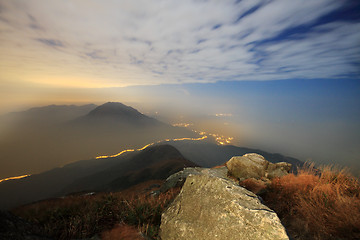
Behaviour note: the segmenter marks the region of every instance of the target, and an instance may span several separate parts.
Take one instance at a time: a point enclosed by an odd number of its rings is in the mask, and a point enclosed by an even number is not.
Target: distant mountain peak
[[[97,107],[88,114],[88,116],[119,116],[138,117],[143,117],[145,116],[135,109],[131,107],[118,102],[108,102],[104,104]]]

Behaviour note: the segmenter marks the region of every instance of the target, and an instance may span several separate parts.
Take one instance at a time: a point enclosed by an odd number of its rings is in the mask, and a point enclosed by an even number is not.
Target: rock
[[[203,168],[199,168],[195,167],[196,168],[184,168],[183,170],[173,174],[166,179],[165,183],[161,186],[160,191],[161,192],[165,192],[170,189],[176,187],[181,187],[184,183],[186,179],[190,174],[195,175],[199,175],[202,169]]]
[[[265,176],[265,171],[267,168],[269,164],[269,162],[265,160],[265,158],[258,154],[252,153],[250,154],[246,154],[242,156],[237,156],[233,157],[226,163],[226,167],[227,167],[230,174],[231,175],[237,178],[241,179],[254,178],[258,179],[264,176]]]
[[[280,162],[275,164],[271,163],[270,163],[266,171],[267,172],[267,176],[266,177],[270,179],[277,177],[280,177],[288,174],[291,169],[292,165],[289,163],[284,162]]]
[[[165,183],[161,186],[160,191],[161,192],[165,192],[170,189],[176,187],[182,187],[186,179],[189,175],[198,175],[203,174],[215,177],[231,180],[227,175],[228,171],[227,167],[222,167],[214,169],[206,168],[199,168],[201,167],[190,168],[190,167],[169,176],[166,180]]]
[[[232,181],[206,174],[189,175],[184,184],[180,193],[168,208],[162,215],[160,230],[160,235],[162,240],[182,240],[195,239],[200,240],[225,239],[229,240],[248,239],[254,240],[275,239],[288,239],[286,232],[275,212],[263,205],[255,194],[235,184]]]
[[[279,177],[288,174],[291,168],[291,164],[283,162],[277,163],[271,163],[262,156],[254,153],[249,153],[251,154],[246,154],[242,156],[237,156],[233,157],[225,164],[228,169],[230,175],[241,180],[241,181],[245,179],[252,178],[258,179],[265,178],[271,179],[275,177]]]

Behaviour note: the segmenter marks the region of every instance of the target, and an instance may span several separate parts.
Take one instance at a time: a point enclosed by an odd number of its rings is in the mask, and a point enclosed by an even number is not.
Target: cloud
[[[203,82],[211,82],[231,80],[268,80],[302,78],[339,78],[343,77],[358,78],[360,59],[360,15],[360,4],[352,1],[319,0],[315,1],[285,0],[200,1],[196,0],[172,1],[110,1],[58,1],[22,0],[10,1],[0,0],[1,11],[0,18],[7,21],[0,21],[0,52],[11,57],[0,60],[0,70],[12,71],[10,66],[21,60],[27,59],[33,67],[24,68],[28,76],[41,67],[45,76],[48,65],[54,65],[54,69],[48,71],[60,78],[62,73],[92,79],[92,85],[105,86],[115,86],[172,83]],[[14,68],[11,76],[16,76],[17,72]],[[9,50],[19,48],[23,51]],[[48,47],[54,48],[49,53]],[[34,40],[40,44],[34,44]]]
[[[59,40],[54,39],[50,39],[38,38],[39,39],[35,39],[39,42],[51,47],[64,47],[64,44]]]

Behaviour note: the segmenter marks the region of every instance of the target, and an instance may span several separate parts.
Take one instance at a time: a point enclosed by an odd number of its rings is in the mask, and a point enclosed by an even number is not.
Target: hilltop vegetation
[[[88,238],[95,235],[110,239],[117,237],[129,237],[128,239],[142,238],[139,232],[152,239],[157,239],[161,218],[161,214],[171,201],[179,192],[179,188],[174,189],[156,196],[151,196],[144,193],[140,193],[135,189],[114,193],[103,193],[95,195],[71,196],[61,199],[52,199],[24,206],[13,210],[13,213],[41,227],[44,235],[48,236],[55,239],[75,239]],[[144,188],[147,185],[140,185]]]
[[[300,169],[298,175],[290,174],[273,180],[268,188],[269,192],[264,195],[265,202],[271,208],[276,211],[285,226],[291,235],[299,239],[360,239],[360,188],[359,179],[352,176],[345,170],[339,170],[328,166],[324,167],[319,170],[315,169],[313,163]]]
[[[298,175],[291,174],[275,179],[267,186],[257,186],[256,183],[245,185],[249,189],[258,190],[262,188],[262,196],[266,205],[273,209],[279,216],[282,222],[293,239],[360,239],[360,181],[343,170],[335,170],[329,166],[317,171],[311,164],[299,169]],[[49,200],[25,206],[14,210],[13,213],[41,226],[47,235],[56,239],[86,238],[96,235],[101,236],[105,239],[112,239],[113,236],[143,239],[137,232],[140,232],[151,239],[159,239],[158,234],[161,218],[161,214],[177,195],[180,189],[176,188],[156,196],[152,196],[141,193],[137,194],[133,191],[126,191],[115,193],[104,193],[93,196],[72,196],[61,199]]]

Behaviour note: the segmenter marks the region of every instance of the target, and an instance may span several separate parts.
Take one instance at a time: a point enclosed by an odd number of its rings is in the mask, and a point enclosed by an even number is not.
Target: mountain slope
[[[171,174],[180,170],[185,167],[197,166],[197,165],[185,159],[178,150],[169,145],[155,146],[149,147],[141,151],[127,153],[115,158],[94,159],[79,161],[65,166],[61,168],[57,168],[22,179],[6,181],[0,183],[0,209],[8,209],[23,204],[43,199],[65,195],[74,192],[90,190],[95,191],[120,190],[142,182],[148,180],[165,179]]]
[[[136,110],[120,103],[107,103],[95,108],[95,105],[86,105],[81,107],[71,106],[51,106],[34,109],[14,115],[16,119],[0,137],[0,179],[12,176],[39,173],[65,164],[83,159],[89,159],[101,155],[111,155],[123,150],[133,148],[139,148],[149,143],[169,138],[194,137],[196,134],[188,130],[166,124],[142,114]]]
[[[119,125],[131,125],[139,127],[158,126],[170,126],[153,118],[147,116],[141,113],[135,109],[129,106],[127,106],[121,103],[113,102],[109,102],[95,108],[86,115],[75,120],[74,122],[82,124],[100,124],[104,122],[111,123]]]
[[[102,171],[100,171],[77,180],[65,188],[64,192],[89,191],[116,191],[121,190],[133,185],[150,180],[165,179],[170,175],[181,170],[185,167],[197,166],[197,165],[185,159],[177,149],[169,145],[159,145],[152,147],[148,147],[129,159],[125,159],[116,165],[114,165]]]
[[[0,201],[0,208],[6,208],[33,201],[67,194],[72,192],[91,191],[117,191],[139,183],[154,179],[163,179],[186,166],[193,166],[198,165],[204,167],[209,167],[220,165],[229,160],[232,156],[241,155],[248,153],[258,153],[262,155],[271,162],[279,162],[283,161],[292,163],[295,171],[296,166],[300,166],[304,163],[293,158],[283,156],[279,154],[274,154],[259,150],[232,146],[220,146],[208,141],[185,141],[171,141],[166,143],[170,145],[159,144],[139,151],[125,153],[117,157],[100,159],[84,160],[69,164],[61,168],[56,168],[52,170],[23,179],[16,180],[0,183],[0,193],[3,197]]]

